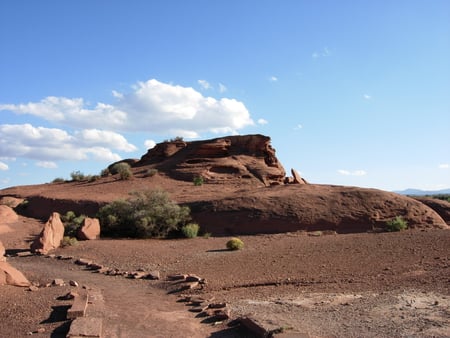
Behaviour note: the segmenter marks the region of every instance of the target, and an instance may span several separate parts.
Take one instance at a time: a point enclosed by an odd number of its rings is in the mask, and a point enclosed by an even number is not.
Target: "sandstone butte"
[[[95,181],[69,182],[13,187],[0,190],[0,199],[11,198],[27,200],[24,204],[16,209],[26,216],[45,219],[54,212],[64,213],[70,210],[93,217],[101,206],[113,200],[127,197],[130,192],[142,190],[165,189],[175,201],[190,207],[194,221],[198,222],[204,231],[217,235],[273,233],[292,231],[334,231],[338,233],[361,232],[383,230],[387,221],[399,216],[403,217],[411,228],[448,228],[450,203],[436,205],[382,190],[354,187],[307,183],[294,168],[290,171],[294,177],[287,177],[285,169],[276,156],[269,137],[262,135],[244,135],[189,142],[178,139],[159,143],[139,159],[129,159],[122,161],[130,164],[133,177],[128,180],[121,180],[118,175],[102,177]],[[192,181],[197,177],[202,177],[203,184],[195,186]]]

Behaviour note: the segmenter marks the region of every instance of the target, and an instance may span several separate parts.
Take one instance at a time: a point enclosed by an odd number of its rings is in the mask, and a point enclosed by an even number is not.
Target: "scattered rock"
[[[29,287],[31,284],[28,280],[20,271],[16,269],[8,263],[6,262],[0,262],[0,285],[10,285],[22,287]]]
[[[269,337],[270,335],[270,331],[265,328],[261,325],[254,319],[250,317],[241,317],[237,319],[240,324],[257,337]]]
[[[17,253],[16,255],[19,257],[26,257],[34,255],[31,253],[33,252],[26,250],[28,251],[22,251]]]
[[[52,282],[52,285],[55,286],[64,286],[65,284],[64,280],[59,278],[56,278],[58,279],[54,279]]]
[[[78,296],[79,296],[79,294],[75,292],[71,291],[69,292],[63,296],[62,295],[61,300],[71,300]]]
[[[67,317],[68,319],[72,319],[85,316],[88,303],[88,295],[86,291],[84,291],[79,294],[75,295],[74,300],[74,301],[71,307],[67,312]]]
[[[50,217],[39,236],[34,241],[31,246],[31,251],[35,253],[46,254],[50,251],[55,249],[59,247],[63,238],[64,234],[64,226],[60,218],[59,213],[54,212]]]
[[[84,266],[88,266],[92,264],[92,261],[87,259],[81,258],[80,258],[75,261],[75,264]]]
[[[77,287],[79,286],[78,282],[74,281],[75,280],[70,280],[69,283],[70,286]]]
[[[293,182],[291,183],[298,184],[307,184],[307,183],[300,175],[296,170],[292,168],[291,171],[293,178]]]
[[[34,285],[30,285],[28,289],[26,290],[30,291],[35,292],[39,290],[39,289],[38,287]]]
[[[18,216],[12,208],[6,205],[0,205],[0,224],[7,224],[15,222],[18,220]]]
[[[198,282],[202,281],[202,278],[195,275],[193,275],[189,274],[185,279],[186,282]]]
[[[168,275],[167,278],[169,281],[177,281],[184,280],[186,279],[188,275],[182,274],[174,274],[172,275]]]
[[[86,217],[84,220],[82,225],[80,229],[78,230],[77,235],[77,239],[82,240],[93,240],[97,239],[100,235],[100,230],[101,232],[99,220],[96,218],[92,218]]]
[[[160,278],[160,272],[156,270],[154,271],[152,271],[147,274],[146,279],[155,280],[159,280]]]
[[[102,337],[102,330],[103,323],[101,318],[89,317],[80,317],[73,320],[70,326],[70,329],[67,335],[68,338],[92,337],[90,338]]]

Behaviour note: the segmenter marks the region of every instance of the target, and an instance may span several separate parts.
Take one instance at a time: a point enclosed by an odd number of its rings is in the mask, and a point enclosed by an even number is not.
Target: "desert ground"
[[[37,337],[65,337],[70,324],[64,316],[71,301],[57,299],[74,289],[68,282],[72,279],[98,295],[87,310],[100,313],[104,320],[103,331],[106,337],[253,337],[250,333],[231,320],[248,314],[269,330],[277,330],[299,337],[450,337],[450,258],[449,253],[450,231],[438,229],[412,230],[395,233],[369,233],[338,235],[297,232],[282,234],[242,236],[245,246],[241,251],[225,251],[226,237],[162,240],[105,239],[81,242],[77,245],[59,249],[53,254],[74,257],[65,261],[43,256],[16,256],[29,248],[28,240],[40,231],[42,223],[34,219],[20,217],[19,221],[1,229],[1,239],[7,250],[8,262],[23,272],[30,281],[42,286],[59,277],[66,282],[64,286],[40,287],[35,291],[13,286],[1,286],[0,337],[22,337],[31,334]],[[231,319],[217,323],[190,311],[188,304],[180,301],[180,293],[164,278],[172,274],[194,274],[205,278],[207,282],[202,289],[187,292],[227,303],[231,310]],[[158,281],[128,279],[121,276],[108,276],[93,272],[74,264],[75,258],[84,258],[121,271],[159,270],[162,278]]]
[[[247,135],[194,142],[170,141],[159,144],[138,160],[129,160],[132,178],[125,180],[114,174],[95,178],[0,189],[0,203],[17,206],[19,218],[6,225],[0,218],[0,239],[6,250],[6,261],[22,272],[35,287],[0,286],[0,337],[65,337],[72,323],[66,316],[73,301],[64,299],[68,292],[90,292],[86,317],[102,319],[102,337],[254,337],[258,334],[246,329],[239,318],[251,318],[258,326],[259,336],[298,337],[450,337],[450,202],[443,202],[438,205],[381,190],[310,184],[293,170],[289,178],[270,145],[270,138],[262,135]],[[201,225],[200,237],[190,239],[115,239],[103,237],[52,251],[51,256],[29,254],[30,243],[40,232],[46,220],[54,212],[64,213],[68,211],[94,216],[102,205],[135,192],[162,189],[176,202],[191,207],[193,219]],[[186,300],[194,296],[208,300],[210,304],[225,304],[230,311],[228,319],[205,315]],[[384,232],[385,222],[399,215],[405,217],[410,228],[399,232]],[[203,283],[182,291],[184,283],[169,280],[171,275],[196,275]],[[240,237],[245,244],[243,250],[228,251],[225,245],[232,235]],[[159,272],[160,279],[152,280],[127,278],[132,272]],[[116,274],[97,272],[76,263],[80,259],[94,263]],[[192,179],[200,176],[204,184],[195,187]],[[56,280],[62,280],[64,285],[51,285]]]

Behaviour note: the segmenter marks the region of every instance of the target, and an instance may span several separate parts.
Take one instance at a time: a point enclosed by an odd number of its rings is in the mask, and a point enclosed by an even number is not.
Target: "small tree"
[[[131,194],[130,198],[126,200],[118,200],[108,204],[100,209],[98,214],[102,227],[102,233],[114,237],[133,237],[138,238],[161,237],[166,237],[171,231],[179,231],[190,219],[190,209],[185,206],[179,206],[175,202],[171,201],[167,193],[161,190],[137,192]]]

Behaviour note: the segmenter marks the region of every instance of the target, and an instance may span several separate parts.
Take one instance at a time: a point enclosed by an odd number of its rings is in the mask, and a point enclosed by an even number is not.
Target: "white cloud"
[[[273,82],[277,82],[278,80],[279,79],[275,76],[271,76],[269,79],[269,81]]]
[[[227,91],[227,87],[221,83],[219,83],[219,92],[222,93],[223,93]]]
[[[294,128],[294,130],[299,130],[303,128],[304,127],[300,124],[297,124]]]
[[[217,99],[210,97],[206,97],[192,88],[163,83],[154,79],[144,82],[140,82],[135,85],[131,93],[124,94],[115,92],[115,105],[98,103],[92,108],[87,108],[84,100],[80,98],[72,99],[61,97],[48,97],[38,102],[32,102],[24,104],[0,104],[0,110],[7,110],[19,114],[30,114],[61,125],[65,125],[75,128],[92,129],[100,126],[104,129],[119,131],[143,131],[148,133],[167,134],[176,135],[174,131],[182,130],[185,134],[197,135],[203,132],[216,132],[236,134],[238,130],[254,124],[247,109],[243,103],[237,100],[228,98]]]
[[[200,86],[204,89],[206,90],[211,89],[212,89],[212,87],[208,81],[204,80],[199,80],[197,81]]]
[[[365,94],[363,95],[364,99],[369,100],[373,97],[369,96],[371,95]]]
[[[112,152],[110,149],[126,151],[132,151],[136,149],[134,146],[126,142],[122,135],[111,132],[105,132],[97,130],[89,130],[76,132],[72,135],[65,131],[60,129],[39,127],[35,127],[29,124],[15,125],[4,124],[0,126],[0,156],[13,157],[25,157],[43,161],[68,160],[86,160],[91,159],[103,161],[116,161],[122,159],[119,155]]]
[[[131,144],[121,135],[111,131],[100,130],[96,129],[86,129],[79,131],[75,132],[75,136],[79,138],[79,142],[84,144],[88,146],[91,145],[96,145],[111,146],[115,149],[120,150],[126,152],[132,152],[138,150],[135,146]]]
[[[268,124],[268,121],[262,118],[258,119],[257,123],[261,125],[265,125]]]
[[[442,164],[441,164],[437,167],[440,169],[448,169],[450,168],[450,164],[446,163]]]
[[[36,167],[37,166],[44,168],[50,169],[54,169],[58,167],[56,163],[52,161],[39,161],[36,163]]]
[[[155,147],[156,143],[155,141],[148,139],[150,140],[145,140],[144,144],[147,149],[153,149],[151,148]]]
[[[342,175],[349,176],[364,176],[368,173],[366,171],[362,170],[358,170],[352,171],[344,170],[340,169],[342,170],[338,170],[338,173]]]
[[[9,167],[6,163],[2,162],[0,162],[0,170],[2,171],[6,171],[10,168]]]

